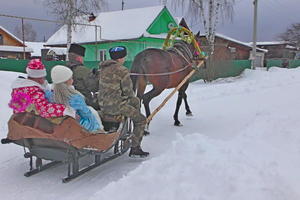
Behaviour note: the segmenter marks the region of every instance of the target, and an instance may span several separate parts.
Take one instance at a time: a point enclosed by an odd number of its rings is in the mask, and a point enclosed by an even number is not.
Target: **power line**
[[[36,18],[26,17],[18,16],[3,14],[0,13],[0,17],[4,17],[13,18],[19,19],[37,21],[45,22],[58,23],[65,24],[65,22],[63,21],[55,20],[51,20]],[[81,23],[77,23],[77,22],[72,24],[77,25],[91,26],[96,27],[94,26],[100,27],[99,25],[87,24]]]

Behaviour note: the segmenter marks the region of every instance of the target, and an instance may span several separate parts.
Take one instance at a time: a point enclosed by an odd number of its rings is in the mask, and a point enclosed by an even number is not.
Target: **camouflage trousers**
[[[139,146],[141,143],[144,133],[144,131],[146,123],[146,118],[140,111],[140,102],[138,98],[131,98],[128,102],[127,104],[121,106],[121,107],[120,111],[122,115],[127,117],[131,119],[132,120],[134,125],[132,142],[132,146],[135,147]]]

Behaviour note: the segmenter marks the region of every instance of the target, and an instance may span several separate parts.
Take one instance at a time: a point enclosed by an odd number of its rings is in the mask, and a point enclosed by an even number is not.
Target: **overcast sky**
[[[281,33],[285,31],[287,27],[293,23],[300,23],[300,0],[258,0],[258,41],[267,41],[278,40],[277,36]],[[253,15],[253,0],[235,0],[236,4],[234,8],[235,11],[233,21],[220,22],[217,27],[217,32],[239,40],[247,42],[252,41]],[[47,9],[43,5],[42,0],[2,0],[2,4],[0,8],[0,14],[5,14],[37,18],[50,19],[55,19],[55,16],[49,14]],[[41,40],[45,37],[46,39],[57,30],[58,26],[51,23],[43,23],[30,21],[38,34],[38,39]],[[161,4],[160,0],[124,0],[125,4],[125,9],[159,5]],[[0,17],[0,25],[6,27],[9,31],[13,32],[16,25],[20,25],[20,20],[6,18],[4,17]],[[121,10],[121,0],[110,0],[105,10]],[[174,16],[181,16],[186,17],[187,13],[182,13],[181,10],[168,5],[169,9]],[[193,30],[200,29],[203,34],[204,32],[201,23],[197,24],[193,23]],[[172,0],[168,0],[169,4]]]

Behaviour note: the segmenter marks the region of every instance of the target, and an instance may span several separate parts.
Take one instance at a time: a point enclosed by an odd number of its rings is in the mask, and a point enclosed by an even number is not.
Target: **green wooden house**
[[[84,62],[95,61],[101,61],[110,59],[108,52],[109,49],[114,46],[121,45],[126,46],[128,50],[127,63],[127,67],[129,67],[135,56],[144,49],[153,47],[156,48],[161,48],[169,30],[174,27],[178,26],[177,19],[173,17],[167,8],[163,6],[157,6],[153,7],[149,7],[99,13],[94,21],[89,22],[89,24],[98,26],[89,26],[77,25],[72,34],[72,42],[83,45],[86,49],[86,54],[84,58]],[[48,46],[66,46],[67,37],[66,26],[63,26],[49,38],[46,44]],[[88,23],[83,21],[80,23]]]

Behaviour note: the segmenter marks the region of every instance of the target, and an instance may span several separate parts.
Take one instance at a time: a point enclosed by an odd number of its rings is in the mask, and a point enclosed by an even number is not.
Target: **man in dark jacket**
[[[129,155],[131,157],[139,156],[140,157],[146,157],[150,154],[142,150],[140,145],[144,134],[144,130],[146,123],[146,119],[144,115],[140,113],[140,101],[134,94],[132,83],[129,72],[123,65],[125,61],[125,57],[127,53],[125,46],[117,46],[119,47],[114,47],[109,50],[110,55],[112,59],[107,61],[102,62],[100,66],[99,85],[99,89],[98,100],[101,111],[103,115],[111,115],[116,116],[120,115],[125,116],[129,118],[133,121],[134,125],[133,135],[132,142],[132,146]]]
[[[73,84],[76,90],[77,90],[85,96],[87,105],[92,106],[94,109],[99,110],[99,105],[97,101],[96,93],[98,92],[98,74],[93,72],[93,70],[91,70],[83,65],[83,58],[85,54],[85,48],[77,44],[71,44],[69,51],[69,62],[67,62],[67,66],[73,71],[73,78],[74,82]]]

